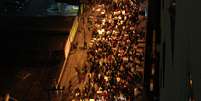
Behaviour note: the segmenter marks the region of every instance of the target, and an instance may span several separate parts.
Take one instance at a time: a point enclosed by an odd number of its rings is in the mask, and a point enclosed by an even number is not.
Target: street
[[[93,71],[98,71],[99,67],[94,66],[98,69],[96,70],[88,66],[98,61],[92,62],[95,60],[88,60],[93,59],[93,55],[91,56],[87,54],[93,54],[89,51],[96,48],[92,45],[97,44],[101,44],[101,40],[107,40],[103,38],[101,39],[103,33],[105,33],[107,38],[109,38],[109,42],[111,40],[107,34],[110,33],[110,30],[113,30],[114,36],[110,37],[115,41],[111,41],[114,44],[110,44],[114,53],[119,53],[118,56],[124,61],[119,69],[123,72],[129,73],[123,76],[121,73],[117,73],[117,81],[125,86],[128,86],[132,88],[123,88],[128,90],[129,92],[133,92],[134,94],[129,97],[125,95],[120,95],[120,97],[114,99],[122,99],[121,101],[136,99],[138,101],[142,101],[143,83],[142,79],[144,71],[144,57],[143,57],[145,45],[145,39],[142,33],[141,37],[137,36],[133,36],[135,39],[133,40],[130,36],[125,35],[121,36],[117,40],[115,35],[117,35],[118,31],[117,27],[123,27],[119,24],[122,24],[128,19],[126,15],[129,15],[129,10],[123,11],[114,11],[114,15],[109,14],[114,8],[110,5],[106,6],[99,4],[94,4],[91,8],[86,11],[79,17],[80,21],[76,37],[73,43],[76,44],[76,48],[71,49],[70,55],[69,55],[63,75],[61,81],[60,85],[65,87],[62,97],[56,99],[60,99],[63,101],[68,101],[77,98],[86,98],[83,96],[87,96],[91,98],[95,95],[99,96],[97,91],[103,87],[98,88],[98,84],[92,83],[92,87],[94,87],[94,85],[97,92],[92,91],[95,88],[87,88],[90,82],[94,82],[93,79],[96,80],[96,75],[103,75],[105,81],[101,81],[106,83],[108,86],[114,84],[106,81],[113,79],[113,77],[104,76],[101,72],[106,73],[105,75],[108,75],[106,70],[107,64],[113,61],[117,62],[117,68],[120,63],[120,60],[113,60],[111,55],[108,56],[108,60],[104,60],[104,58],[98,60],[100,67],[106,65],[106,67],[101,69],[103,71],[98,72],[101,74],[94,74]],[[119,45],[117,49],[113,46],[118,42],[125,44],[125,42],[133,47],[133,49],[131,49],[129,54],[133,54],[133,56],[129,58],[122,55],[126,47],[122,48],[124,46]],[[139,21],[141,21],[138,27],[133,27],[127,26],[139,33],[142,31],[146,32],[144,29],[146,28],[145,21],[143,15],[139,15]],[[129,65],[130,70],[125,71],[123,67],[127,62],[125,61],[132,61]],[[107,28],[105,25],[111,23],[115,23],[115,20],[120,21],[117,25],[113,27],[113,24]],[[102,92],[110,95],[115,93],[113,92],[107,91]],[[122,14],[118,12],[122,12],[123,16],[123,20],[120,16],[112,18],[114,16]],[[89,93],[86,95],[80,95],[80,91],[81,92]],[[134,41],[136,39],[137,43],[131,43],[128,41]],[[129,29],[125,29],[124,25],[122,30],[129,31]],[[92,51],[93,52],[99,51],[100,47],[96,50]],[[124,49],[118,51],[116,50],[120,48]],[[112,68],[110,71],[116,73]],[[93,31],[97,30],[98,35]],[[135,50],[134,55],[132,52],[134,48]],[[90,92],[86,92],[87,89],[90,89]],[[85,41],[87,44],[87,49],[85,46]],[[130,81],[130,79],[135,79],[135,81]],[[106,31],[100,28],[108,29]],[[111,100],[114,96],[111,98],[105,98]],[[136,67],[132,67],[132,65],[136,65]],[[119,92],[123,94],[123,90]],[[109,18],[108,19],[104,18],[104,16]],[[116,58],[118,59],[118,57],[113,57],[113,59]],[[91,26],[93,28],[87,28]],[[133,89],[135,91],[129,91]],[[135,98],[131,96],[137,96]],[[100,42],[95,43],[99,40]],[[125,79],[126,75],[128,78]],[[138,19],[136,17],[136,22]],[[131,39],[126,39],[129,37]],[[103,47],[108,47],[107,45]],[[100,54],[105,54],[104,52]],[[112,85],[114,86],[119,86],[117,85]],[[102,64],[103,61],[105,64]],[[102,24],[100,23],[102,20]],[[107,19],[108,21],[106,24]],[[133,62],[136,64],[131,63]],[[118,9],[118,7],[115,8]],[[106,10],[103,9],[106,8]],[[99,76],[98,77],[100,80]]]

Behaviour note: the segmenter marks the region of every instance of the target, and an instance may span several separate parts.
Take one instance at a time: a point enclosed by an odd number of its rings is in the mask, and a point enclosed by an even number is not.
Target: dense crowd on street
[[[103,0],[100,4],[93,8],[91,8],[93,12],[92,18],[94,21],[92,37],[91,43],[88,46],[88,60],[85,66],[83,71],[85,71],[86,77],[84,81],[86,81],[82,90],[77,89],[75,94],[75,98],[82,99],[95,99],[98,101],[141,101],[143,94],[143,85],[144,65],[145,45],[146,25],[145,8],[141,6],[142,2],[133,0],[125,0],[114,2],[110,0]],[[95,13],[99,13],[96,16]]]

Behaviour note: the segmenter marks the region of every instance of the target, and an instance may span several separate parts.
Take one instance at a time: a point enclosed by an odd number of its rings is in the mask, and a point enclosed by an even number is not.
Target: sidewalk
[[[61,86],[63,86],[65,87],[65,91],[63,96],[62,101],[67,101],[73,96],[69,94],[71,92],[77,88],[83,89],[83,82],[79,83],[78,73],[77,73],[75,68],[81,69],[85,65],[87,57],[87,49],[84,49],[84,32],[85,34],[85,40],[87,43],[87,45],[90,41],[92,34],[91,36],[91,32],[88,31],[87,22],[89,14],[89,12],[84,13],[83,17],[80,17],[80,21],[76,36],[74,42],[76,43],[77,41],[78,45],[77,48],[72,50],[71,51],[69,55],[68,59],[66,63],[67,64],[65,68],[63,76],[61,82]],[[70,86],[71,91],[68,91],[68,90]],[[70,83],[71,81],[72,85],[68,83]],[[83,18],[84,16],[84,20]]]

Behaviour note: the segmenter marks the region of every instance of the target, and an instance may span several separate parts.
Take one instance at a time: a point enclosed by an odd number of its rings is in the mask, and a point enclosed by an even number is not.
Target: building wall
[[[187,0],[185,0],[184,4],[186,4],[187,7],[181,6],[186,9],[184,10],[187,12],[183,12],[183,17],[184,15],[186,19],[184,19],[182,24],[186,27],[189,27],[185,30],[188,31],[189,36],[187,36],[190,41],[189,40],[190,47],[188,48],[190,53],[189,56],[190,66],[192,73],[193,84],[193,88],[196,98],[197,101],[201,101],[201,68],[201,38],[200,40],[201,36],[201,13],[199,12],[198,12],[201,8],[200,3],[201,5],[201,1],[199,0],[194,1],[190,2]]]
[[[193,90],[196,97],[196,101],[201,101],[201,72],[199,68],[201,65],[201,49],[199,45],[199,43],[201,43],[200,37],[201,29],[200,31],[201,21],[201,17],[196,10],[201,9],[201,7],[198,2],[199,0],[194,1],[184,0],[180,1],[176,0],[176,20],[175,41],[175,45],[173,58],[172,59],[171,46],[170,21],[168,10],[169,4],[170,4],[170,0],[164,0],[164,6],[161,7],[161,17],[162,43],[166,43],[165,47],[166,45],[165,51],[164,51],[163,50],[163,45],[161,44],[160,50],[161,50],[161,62],[163,59],[164,55],[162,54],[162,50],[165,54],[165,63],[163,66],[163,62],[160,65],[160,72],[165,71],[163,72],[165,73],[160,75],[161,79],[161,85],[163,80],[164,80],[164,86],[162,85],[160,91],[160,101],[187,101],[188,93],[187,86],[186,88],[187,74],[188,72],[192,72],[193,86]],[[171,60],[174,59],[173,61]]]

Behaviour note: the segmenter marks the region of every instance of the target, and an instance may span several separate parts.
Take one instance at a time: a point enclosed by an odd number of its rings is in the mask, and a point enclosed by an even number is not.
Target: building
[[[170,0],[162,0],[161,3],[161,44],[159,45],[160,55],[160,70],[159,68],[160,74],[160,100],[163,101],[201,101],[201,74],[200,70],[201,60],[201,52],[200,54],[201,49],[199,45],[200,41],[200,28],[201,24],[200,21],[201,15],[196,10],[201,9],[199,0],[190,1],[188,0],[184,0],[180,1],[176,0],[175,2]],[[172,13],[168,11],[170,11],[171,5],[175,5],[176,3],[175,9],[176,13],[175,22],[175,31],[174,28],[174,24],[171,24]],[[190,100],[190,98],[195,98],[195,100]]]

